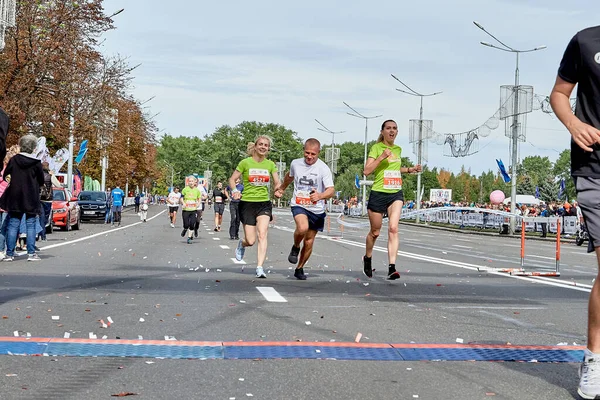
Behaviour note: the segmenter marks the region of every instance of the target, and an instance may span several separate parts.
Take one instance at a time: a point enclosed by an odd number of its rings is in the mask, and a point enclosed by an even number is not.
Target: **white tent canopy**
[[[541,203],[539,199],[532,195],[516,195],[516,204],[527,205],[538,205]],[[507,197],[503,202],[505,205],[509,203],[510,203],[511,199],[510,197]]]

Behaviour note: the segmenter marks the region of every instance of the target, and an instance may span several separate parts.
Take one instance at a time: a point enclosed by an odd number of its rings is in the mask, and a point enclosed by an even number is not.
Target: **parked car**
[[[78,203],[82,214],[81,219],[82,221],[86,221],[94,219],[103,220],[105,219],[105,215],[107,204],[106,193],[102,191],[81,191],[78,197]]]
[[[72,229],[77,230],[80,228],[80,209],[76,197],[72,197],[71,193],[65,188],[53,187],[53,202],[52,206],[53,212],[53,222],[56,227],[61,227],[65,230],[68,231]]]

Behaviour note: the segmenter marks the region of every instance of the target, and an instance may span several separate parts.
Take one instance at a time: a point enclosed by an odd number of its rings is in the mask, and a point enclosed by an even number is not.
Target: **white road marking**
[[[240,264],[244,265],[247,263],[244,260],[238,261],[234,258],[231,258],[232,262],[235,264]]]
[[[223,249],[230,249],[230,247],[226,245],[221,245],[219,246]]]
[[[472,249],[472,247],[459,245],[452,245],[452,247],[455,247],[467,249]]]
[[[220,238],[216,237],[214,237],[213,240],[222,240]]]
[[[540,256],[534,255],[526,255],[527,258],[530,257],[543,259],[552,260],[554,261],[555,259],[555,257]]]
[[[453,239],[457,241],[472,242],[472,239],[468,239],[455,238]]]
[[[505,310],[543,310],[548,309],[545,307],[516,307],[518,306],[513,307],[491,306],[443,306],[440,308],[445,309],[482,309]]]
[[[46,250],[63,246],[83,241],[96,237],[103,235],[105,235],[129,228],[144,223],[141,221],[128,225],[115,228],[112,228],[109,230],[101,232],[73,240],[41,247],[40,250]],[[149,221],[150,221],[157,217],[166,211],[165,209],[154,216],[147,219]]]
[[[410,253],[399,251],[398,255],[408,258],[415,259],[421,261],[439,264],[475,271],[485,270],[489,267],[474,264],[466,263],[450,260],[446,260],[434,257],[418,254]],[[523,277],[490,270],[486,270],[486,274],[493,275],[509,278],[541,284],[590,293],[591,290],[581,286],[570,285],[568,282],[557,280],[548,281],[540,279],[542,277]],[[364,248],[364,243],[359,243],[344,239],[335,239],[324,237],[326,239],[358,247]],[[387,249],[375,245],[374,250],[381,252],[387,253]]]
[[[287,300],[282,296],[272,287],[257,287],[257,290],[264,296],[267,301],[272,302],[287,302]]]

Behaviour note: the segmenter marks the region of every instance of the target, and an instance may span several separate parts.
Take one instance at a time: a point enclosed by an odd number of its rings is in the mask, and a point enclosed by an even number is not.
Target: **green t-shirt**
[[[251,202],[262,202],[270,200],[269,188],[271,175],[277,172],[277,167],[271,160],[265,159],[259,163],[255,161],[251,156],[242,160],[235,169],[240,172],[242,176],[244,188],[241,199],[242,201]]]
[[[374,171],[374,182],[372,188],[373,191],[388,193],[395,193],[402,189],[401,166],[401,156],[402,148],[396,145],[388,146],[382,142],[378,142],[372,146],[367,157],[376,159],[383,153],[385,149],[389,149],[392,151],[392,155],[381,162]]]
[[[187,185],[181,192],[183,200],[183,211],[196,211],[201,200],[202,193],[198,187],[191,188]]]

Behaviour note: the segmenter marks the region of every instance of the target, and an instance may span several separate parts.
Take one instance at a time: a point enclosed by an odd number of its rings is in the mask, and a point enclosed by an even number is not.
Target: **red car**
[[[72,230],[70,229],[78,230],[80,226],[80,208],[77,201],[77,198],[72,196],[68,189],[55,187],[53,189],[53,200],[52,204],[53,214],[53,222],[55,226],[60,227],[67,231]]]

